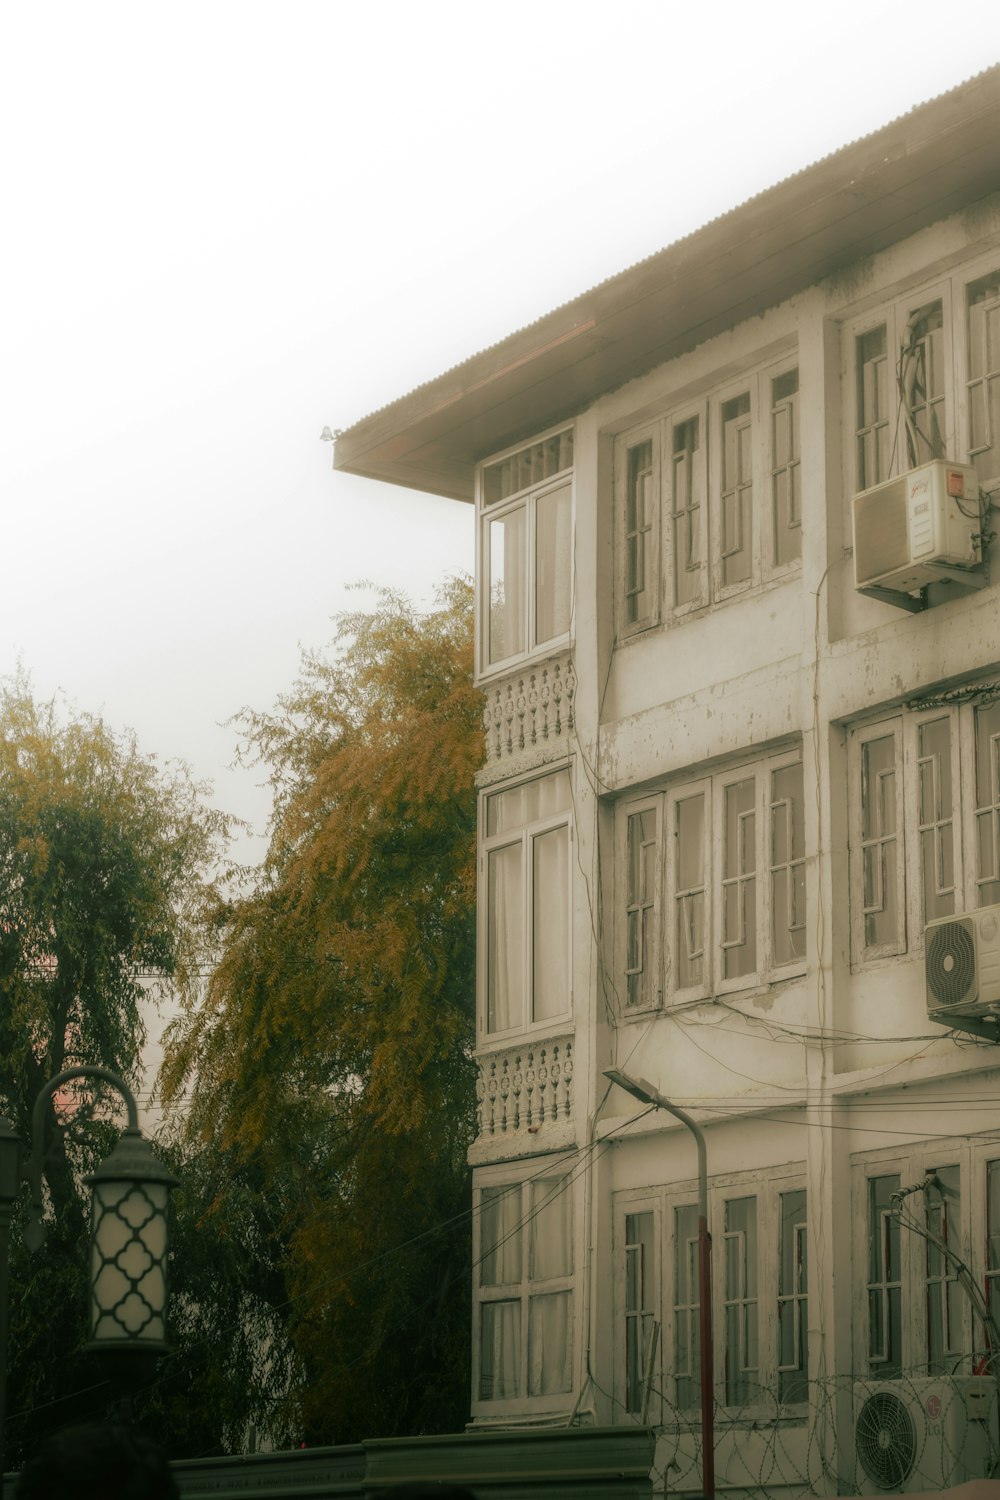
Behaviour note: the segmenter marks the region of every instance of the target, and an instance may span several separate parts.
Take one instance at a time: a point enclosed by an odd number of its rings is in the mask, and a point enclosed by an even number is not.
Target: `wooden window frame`
[[[694,400],[674,404],[661,415],[616,436],[614,450],[617,620],[619,640],[629,639],[663,623],[672,624],[703,608],[720,604],[801,570],[801,554],[778,564],[774,519],[773,382],[800,368],[797,350],[765,365],[749,365],[744,372]],[[751,443],[752,501],[747,542],[750,561],[749,577],[724,584],[721,558],[723,449],[722,421],[725,404],[744,394],[748,395]],[[652,443],[654,516],[649,532],[647,565],[655,596],[646,615],[632,622],[628,618],[626,586],[627,555],[628,453],[644,442]],[[693,479],[700,505],[701,577],[691,599],[678,599],[676,584],[679,546],[678,517],[688,512],[677,510],[673,462],[675,430],[696,419],[699,441]],[[790,464],[801,471],[801,452],[798,442]],[[800,403],[796,400],[796,435]],[[801,484],[799,492],[801,526]]]
[[[773,1416],[778,1397],[780,1352],[778,1318],[780,1275],[780,1195],[793,1191],[806,1191],[805,1168],[800,1162],[736,1174],[726,1174],[709,1181],[709,1228],[714,1247],[713,1302],[713,1351],[717,1402],[730,1416]],[[676,1403],[674,1226],[676,1209],[697,1207],[697,1183],[688,1181],[647,1189],[632,1189],[613,1194],[614,1285],[614,1391],[623,1408],[625,1403],[625,1216],[650,1211],[654,1214],[654,1259],[658,1284],[651,1303],[659,1310],[660,1330],[649,1416],[652,1425],[687,1428],[698,1403],[682,1407]],[[756,1199],[758,1269],[756,1287],[758,1354],[756,1395],[744,1403],[726,1407],[725,1370],[725,1296],[724,1231],[726,1202],[748,1197]],[[780,1404],[781,1414],[805,1416],[806,1399]],[[684,1304],[686,1314],[696,1304]]]
[[[977,807],[977,713],[996,705],[972,700],[960,704],[894,709],[890,714],[852,727],[848,734],[849,852],[852,967],[857,970],[889,961],[906,953],[922,953],[925,921],[923,906],[923,879],[919,808],[920,727],[941,719],[948,721],[951,753],[952,857],[954,876],[953,914],[978,910],[980,888],[988,883],[979,867],[977,815],[990,809]],[[896,879],[899,902],[899,934],[896,942],[870,946],[865,940],[864,883],[862,836],[862,753],[865,744],[891,735],[895,741]],[[1000,808],[993,804],[994,860],[1000,866]]]
[[[550,764],[531,775],[491,785],[480,790],[479,806],[477,937],[478,1003],[477,1007],[479,1044],[484,1047],[518,1036],[564,1029],[573,1012],[573,918],[574,816],[572,762]],[[532,849],[535,839],[562,826],[567,829],[569,856],[567,890],[567,946],[568,1006],[561,1015],[536,1019],[527,1013],[533,1002],[533,967],[534,945]],[[519,844],[522,850],[524,944],[522,953],[525,1014],[523,1022],[501,1030],[489,1031],[489,952],[490,920],[488,878],[490,852]],[[566,774],[569,779],[570,803],[564,811],[546,815],[493,835],[487,835],[488,802],[491,797],[554,774]]]
[[[928,1287],[927,1240],[902,1226],[898,1229],[900,1253],[900,1374],[880,1372],[880,1361],[872,1362],[869,1351],[868,1278],[868,1183],[873,1178],[897,1175],[901,1191],[919,1184],[933,1168],[956,1167],[959,1173],[959,1203],[956,1252],[979,1280],[985,1267],[985,1238],[980,1238],[981,1252],[973,1253],[972,1247],[985,1222],[986,1163],[991,1159],[1000,1161],[1000,1141],[987,1146],[973,1145],[959,1137],[918,1143],[911,1148],[894,1147],[855,1155],[852,1159],[852,1211],[854,1227],[854,1368],[860,1378],[874,1380],[911,1378],[929,1374],[930,1353],[927,1326]],[[956,1373],[973,1373],[974,1335],[972,1313],[967,1297],[960,1304],[959,1350],[946,1357]],[[908,1194],[904,1201],[920,1222],[926,1222],[922,1192]]]
[[[619,499],[616,538],[618,559],[616,573],[619,608],[619,634],[625,637],[639,634],[660,624],[662,587],[660,570],[661,552],[661,489],[660,422],[653,422],[616,438],[614,453],[614,490]],[[642,556],[641,564],[646,580],[650,602],[646,613],[630,621],[628,617],[628,490],[631,452],[648,442],[651,446],[651,474],[650,515],[640,549]]]
[[[577,1252],[580,1226],[579,1215],[581,1194],[577,1193],[573,1158],[558,1153],[540,1165],[538,1157],[529,1163],[509,1164],[477,1174],[473,1192],[472,1396],[472,1416],[485,1416],[562,1410],[572,1405],[578,1377],[578,1313],[577,1278],[580,1258]],[[537,1395],[528,1395],[530,1347],[529,1323],[531,1297],[564,1292],[571,1294],[568,1330],[571,1343],[570,1358],[570,1390]],[[543,1279],[532,1279],[530,1260],[531,1187],[534,1183],[562,1178],[570,1195],[570,1272]],[[482,1233],[484,1188],[520,1188],[519,1227],[521,1238],[521,1272],[519,1282],[483,1287],[479,1271],[485,1256]],[[482,1347],[482,1308],[486,1303],[517,1300],[520,1307],[520,1346],[517,1394],[497,1399],[484,1398],[480,1394]]]
[[[477,606],[475,614],[475,655],[478,681],[485,681],[509,671],[524,662],[553,654],[568,645],[572,637],[575,587],[575,425],[563,423],[490,456],[479,464],[476,471],[477,577]],[[525,512],[525,558],[521,585],[524,595],[521,624],[524,631],[525,648],[494,662],[489,661],[490,569],[489,529],[492,523],[520,510]],[[548,495],[567,485],[569,489],[569,625],[566,631],[545,640],[536,640],[537,622],[536,590],[537,506]],[[573,436],[574,460],[573,465],[489,503],[485,497],[485,475],[487,470],[523,451],[566,433]]]
[[[663,1002],[662,932],[664,917],[662,898],[663,888],[663,799],[659,794],[629,802],[623,808],[618,831],[618,868],[621,873],[619,912],[620,953],[617,968],[622,984],[620,1007],[625,1014],[632,1015],[658,1010]],[[629,899],[629,877],[630,861],[629,832],[632,818],[651,811],[655,818],[655,851],[653,861],[653,890],[650,951],[648,964],[644,963],[642,971],[650,973],[650,999],[631,1005],[628,998],[628,981],[630,972],[628,948],[628,917],[633,905]]]

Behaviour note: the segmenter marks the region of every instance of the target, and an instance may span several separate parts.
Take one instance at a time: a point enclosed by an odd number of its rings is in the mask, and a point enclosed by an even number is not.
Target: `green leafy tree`
[[[214,873],[228,837],[227,820],[205,808],[200,788],[181,766],[165,767],[140,752],[133,737],[115,734],[100,718],[71,712],[57,701],[38,703],[23,675],[0,684],[0,1112],[11,1118],[25,1143],[30,1139],[32,1105],[44,1082],[70,1065],[95,1064],[111,1068],[132,1084],[138,1083],[147,995],[158,979],[183,994],[194,984],[221,906]],[[44,1428],[90,1408],[78,1393],[95,1379],[75,1353],[85,1338],[87,1193],[81,1179],[107,1149],[114,1134],[91,1090],[82,1089],[52,1103],[45,1118],[44,1158],[49,1229],[45,1250],[31,1258],[15,1233],[11,1282],[10,1455],[16,1459]]]
[[[192,1010],[174,1035],[163,1076],[166,1098],[184,1099],[186,1148],[215,1155],[217,1194],[205,1214],[227,1223],[234,1193],[245,1209],[248,1182],[267,1204],[269,1241],[287,1298],[280,1314],[294,1356],[278,1360],[274,1410],[311,1442],[353,1441],[366,1436],[455,1429],[468,1415],[468,1190],[466,1155],[473,1123],[475,812],[474,777],[482,758],[481,706],[472,681],[472,598],[467,582],[454,581],[434,611],[422,616],[397,594],[381,593],[376,609],[340,616],[333,655],[306,654],[298,683],[271,714],[244,713],[245,755],[268,766],[276,803],[269,848],[256,887],[228,913],[221,954],[203,1004]]]

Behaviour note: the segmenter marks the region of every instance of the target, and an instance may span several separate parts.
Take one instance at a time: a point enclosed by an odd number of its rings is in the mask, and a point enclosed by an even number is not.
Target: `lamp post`
[[[711,1278],[711,1239],[708,1229],[707,1155],[704,1133],[695,1121],[682,1109],[671,1102],[644,1079],[634,1079],[617,1068],[603,1071],[606,1078],[637,1099],[669,1113],[679,1119],[694,1135],[697,1147],[699,1195],[698,1260],[702,1446],[702,1487],[705,1500],[714,1500],[715,1490],[714,1461],[714,1377]]]
[[[122,1095],[128,1111],[128,1126],[109,1155],[85,1180],[92,1188],[90,1263],[90,1338],[84,1349],[100,1355],[106,1372],[132,1385],[148,1377],[166,1347],[165,1326],[167,1299],[167,1214],[169,1191],[178,1181],[157,1158],[139,1130],[137,1104],[127,1085],[110,1070],[90,1064],[64,1070],[43,1086],[35,1100],[32,1118],[32,1153],[24,1174],[29,1182],[32,1208],[23,1236],[30,1250],[38,1250],[45,1238],[42,1216],[42,1185],[46,1107],[59,1088],[75,1079],[86,1078],[111,1084]],[[20,1180],[20,1142],[12,1125],[0,1118],[0,1486],[2,1490],[7,1356],[9,1226]]]

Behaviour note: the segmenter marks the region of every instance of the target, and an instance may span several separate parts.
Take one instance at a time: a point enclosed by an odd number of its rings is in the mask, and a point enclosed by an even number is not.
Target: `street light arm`
[[[88,1078],[109,1083],[119,1091],[127,1106],[129,1131],[138,1131],[138,1112],[135,1098],[126,1083],[113,1071],[97,1065],[80,1065],[64,1070],[47,1082],[39,1092],[34,1103],[32,1119],[32,1149],[27,1168],[32,1208],[24,1236],[32,1250],[39,1249],[44,1240],[44,1230],[42,1220],[42,1195],[41,1186],[44,1155],[44,1124],[46,1107],[51,1098],[64,1083],[77,1078]]]

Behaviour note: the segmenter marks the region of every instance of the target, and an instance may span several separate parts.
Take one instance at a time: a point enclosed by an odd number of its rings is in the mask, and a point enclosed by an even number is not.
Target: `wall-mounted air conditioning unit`
[[[980,498],[978,477],[974,468],[937,459],[855,495],[853,505],[855,583],[858,590],[883,589],[906,594],[947,578],[955,581],[951,570],[970,573],[982,563]]]
[[[1000,906],[992,905],[960,915],[935,920],[925,927],[925,973],[928,1017],[947,1026],[964,1019],[1000,1014]]]
[[[937,1491],[989,1474],[992,1461],[991,1436],[995,1436],[997,1385],[991,1377],[941,1377],[856,1382],[854,1388],[854,1437],[857,1493],[871,1494]]]

